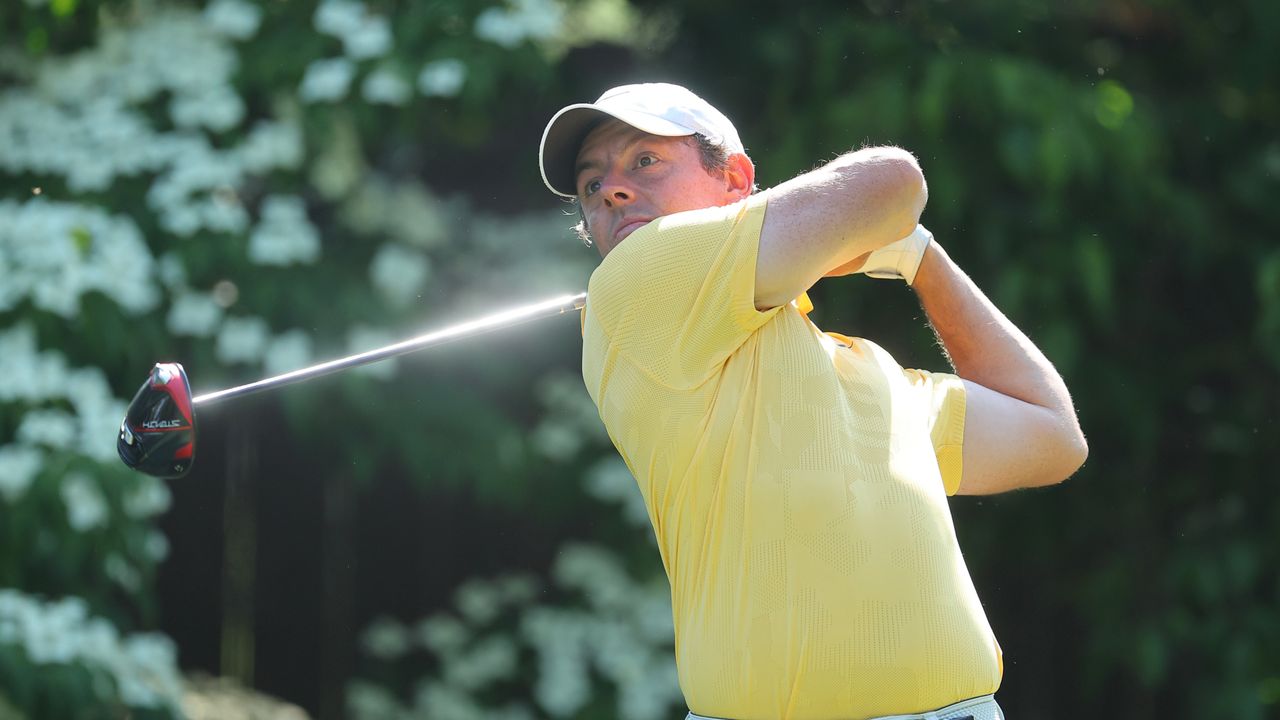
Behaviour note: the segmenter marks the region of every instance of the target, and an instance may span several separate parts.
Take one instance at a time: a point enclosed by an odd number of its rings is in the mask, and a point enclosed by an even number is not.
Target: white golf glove
[[[878,279],[904,279],[908,285],[912,284],[925,253],[934,236],[922,225],[917,225],[914,231],[906,237],[871,253],[859,272]]]

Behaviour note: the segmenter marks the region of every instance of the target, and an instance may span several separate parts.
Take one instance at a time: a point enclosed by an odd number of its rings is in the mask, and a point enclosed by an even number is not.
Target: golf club
[[[117,445],[119,456],[128,467],[161,478],[179,478],[189,473],[195,458],[196,425],[195,406],[291,384],[468,337],[583,308],[586,302],[586,292],[545,300],[454,325],[380,348],[321,363],[235,387],[192,396],[189,381],[181,363],[157,363],[130,403],[119,430]]]

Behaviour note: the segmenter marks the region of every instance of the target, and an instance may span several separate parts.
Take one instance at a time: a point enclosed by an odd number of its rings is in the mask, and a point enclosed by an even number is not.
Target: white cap
[[[641,131],[655,135],[676,137],[701,134],[714,143],[723,147],[731,154],[745,152],[738,134],[728,118],[710,104],[684,87],[665,83],[648,83],[619,86],[607,91],[594,103],[582,103],[570,105],[560,110],[547,125],[540,145],[539,162],[544,183],[556,194],[567,197],[576,197],[576,181],[575,164],[581,145],[589,133],[604,116],[615,118]]]

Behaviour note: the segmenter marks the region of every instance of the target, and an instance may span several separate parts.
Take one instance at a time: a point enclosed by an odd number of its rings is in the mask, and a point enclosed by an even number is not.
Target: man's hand
[[[864,264],[858,271],[874,278],[883,279],[903,279],[910,287],[913,283],[926,251],[933,239],[932,234],[922,225],[917,225],[914,231],[905,238],[870,253]]]
[[[864,254],[827,272],[824,277],[837,277],[857,273],[862,273],[877,279],[896,279],[905,280],[908,285],[912,285],[925,253],[933,239],[932,234],[920,224],[910,235],[872,252]]]

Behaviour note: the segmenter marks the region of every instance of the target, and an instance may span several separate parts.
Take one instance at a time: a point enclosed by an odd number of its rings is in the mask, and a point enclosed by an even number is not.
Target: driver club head
[[[130,468],[161,478],[180,478],[188,473],[194,461],[196,427],[194,410],[189,382],[183,367],[177,363],[157,363],[130,403],[119,431],[117,447],[121,459]]]

